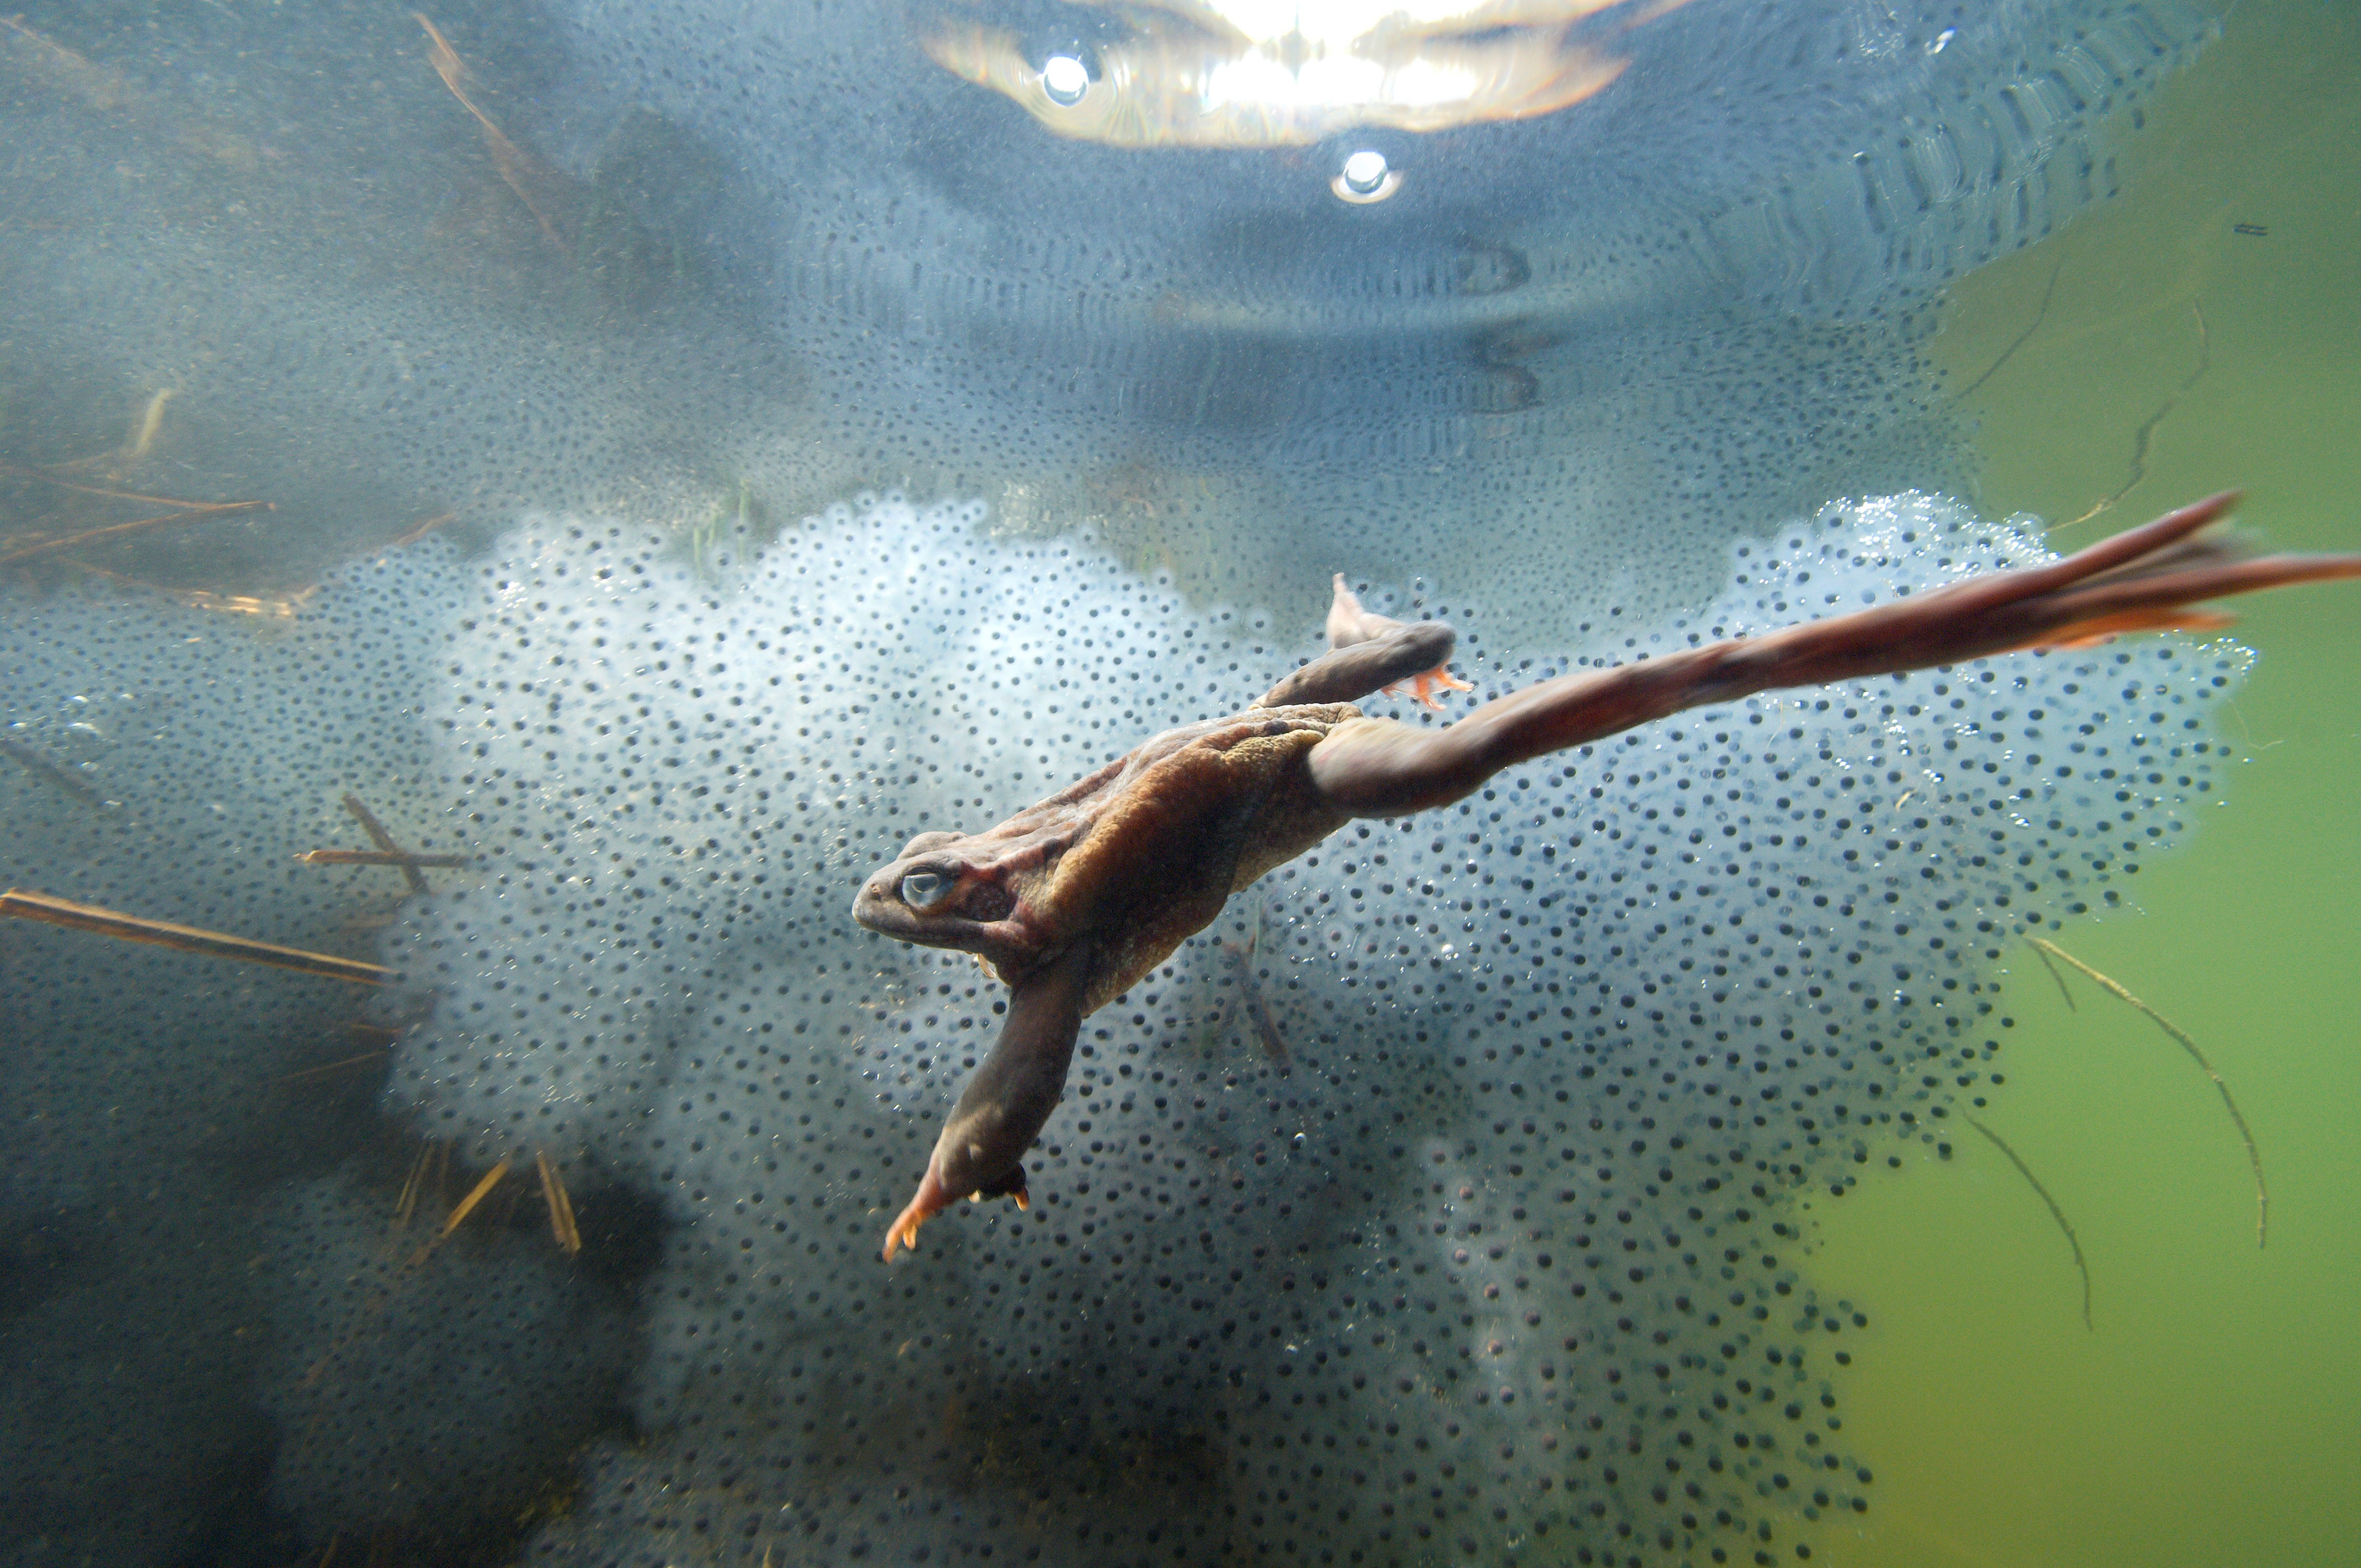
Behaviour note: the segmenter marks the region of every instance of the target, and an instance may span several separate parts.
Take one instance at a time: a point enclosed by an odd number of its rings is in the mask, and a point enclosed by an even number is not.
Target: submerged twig
[[[13,916],[197,954],[289,969],[325,978],[374,985],[385,983],[389,971],[385,966],[272,944],[211,930],[153,920],[26,890],[12,889],[0,893],[0,916]]]
[[[2059,1205],[2026,1163],[2004,1139],[1978,1119],[1963,1114],[1962,1118],[1995,1146],[2018,1170],[2046,1204],[2071,1247],[2074,1263],[2081,1276],[2082,1293],[2081,1315],[2087,1331],[2092,1329],[2091,1277],[2077,1234]]]
[[[2031,935],[2026,939],[2040,952],[2070,965],[2118,998],[2147,1016],[2182,1047],[2213,1081],[2243,1142],[2253,1175],[2257,1206],[2257,1248],[2267,1245],[2268,1191],[2257,1146],[2222,1075],[2217,1071],[2193,1039],[2184,1031],[2116,981],[2044,938]]]

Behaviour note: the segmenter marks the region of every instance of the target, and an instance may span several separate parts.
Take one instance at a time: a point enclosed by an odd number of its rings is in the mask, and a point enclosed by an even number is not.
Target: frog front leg
[[[1361,718],[1337,726],[1306,757],[1315,790],[1330,805],[1361,817],[1398,816],[1457,801],[1505,767],[1617,733],[1690,707],[1727,702],[1766,689],[1821,685],[1949,664],[2014,651],[2086,645],[2127,631],[2179,628],[2213,630],[2230,622],[2224,613],[2195,608],[2199,601],[2296,583],[2361,576],[2361,554],[2247,556],[2219,536],[2202,536],[2238,499],[2225,492],[2045,565],[1992,573],[1845,615],[1548,681],[1488,703],[1450,727],[1426,730]]]
[[[891,1263],[898,1245],[915,1251],[917,1232],[925,1222],[961,1197],[1008,1195],[1023,1209],[1027,1201],[1023,1157],[1060,1100],[1083,1012],[1082,1005],[1093,957],[1091,943],[1076,942],[1055,959],[1012,983],[1005,1023],[991,1052],[972,1076],[945,1124],[917,1192],[887,1232],[883,1256]]]

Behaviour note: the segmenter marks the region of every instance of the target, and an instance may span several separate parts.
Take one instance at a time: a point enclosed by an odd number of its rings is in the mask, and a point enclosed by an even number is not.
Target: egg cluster
[[[351,567],[290,624],[185,610],[157,596],[100,588],[0,597],[9,687],[0,696],[1,884],[281,945],[364,955],[403,896],[403,879],[390,868],[304,865],[296,857],[311,850],[369,850],[372,841],[341,801],[352,794],[410,850],[459,850],[430,805],[435,757],[414,720],[422,688],[434,674],[422,635],[462,583],[448,546],[432,543]],[[178,1157],[252,1135],[267,1112],[257,1096],[278,1075],[319,1063],[324,1033],[350,1051],[351,988],[339,982],[208,961],[151,947],[111,943],[94,962],[88,937],[14,920],[0,929],[0,989],[13,1017],[8,1079],[16,1160],[0,1211],[27,1213],[94,1202],[132,1162]],[[79,1113],[94,1103],[108,1113],[94,1124]]]
[[[694,210],[730,292],[811,375],[809,447],[850,455],[849,474],[983,495],[1012,522],[1095,517],[1126,559],[1168,567],[1189,594],[1313,616],[1333,554],[1393,580],[1472,555],[1468,585],[1521,626],[1558,638],[1615,604],[1647,624],[1709,593],[1729,542],[1841,493],[1965,485],[1956,431],[1920,351],[1941,289],[1977,264],[2036,241],[2114,188],[2114,148],[2147,96],[2213,33],[2215,7],[2180,0],[2052,0],[2006,6],[1688,4],[1627,28],[1621,10],[1579,38],[1631,62],[1613,86],[1561,113],[1420,137],[1368,133],[1405,181],[1397,197],[1369,208],[1337,203],[1327,183],[1354,139],[1272,152],[1122,148],[1049,133],[994,93],[919,60],[909,38],[851,5],[783,12],[710,0],[566,6],[569,126],[644,106],[732,170]],[[1019,22],[1025,49],[1155,56],[1156,14],[1091,23],[1054,10]],[[1160,89],[1149,66],[1127,86],[1152,124]],[[661,186],[642,208],[676,214],[678,190]]]
[[[2169,640],[1754,699],[1537,763],[1430,817],[1348,827],[1088,1023],[1024,1213],[993,1204],[935,1222],[915,1263],[874,1260],[1000,1001],[968,959],[900,948],[851,927],[851,889],[917,830],[984,828],[1165,726],[1233,711],[1302,655],[1333,569],[1453,585],[1396,611],[1450,615],[1483,696],[1572,667],[1838,609],[2034,550],[1948,504],[1904,495],[1751,537],[1830,496],[1965,481],[1963,449],[1920,354],[1938,287],[2110,190],[2109,138],[2213,25],[2182,0],[1681,7],[1630,35],[1626,80],[1570,113],[1407,142],[1397,198],[1348,209],[1309,154],[1127,152],[1041,135],[1006,102],[928,63],[873,6],[485,0],[434,8],[455,69],[405,8],[30,1],[0,36],[0,377],[15,486],[62,510],[74,486],[272,503],[94,544],[90,565],[294,587],[399,524],[454,529],[328,576],[292,623],[257,625],[107,587],[10,586],[0,607],[0,883],[289,945],[386,957],[403,981],[367,1013],[340,984],[5,922],[0,1509],[32,1552],[167,1564],[234,1539],[260,1557],[526,1517],[548,1561],[1130,1560],[1784,1560],[1869,1496],[1834,1403],[1863,1312],[1806,1282],[1807,1213],[1999,1080],[1994,956],[2021,927],[2103,905],[2212,784],[2206,718],[2241,655]],[[446,1239],[400,1179],[421,1135],[469,1178],[511,1159],[509,1183]],[[304,850],[365,847],[346,791],[408,848],[471,857],[412,899],[395,870],[297,865]],[[587,1248],[562,1263],[520,1174],[544,1159],[577,1196]],[[886,479],[992,504],[864,499],[774,534],[767,520]]]
[[[383,1049],[352,1029],[359,1009],[352,985],[12,920],[0,923],[0,1033],[7,1050],[0,1120],[0,1245],[6,1260],[0,1429],[7,1478],[0,1509],[26,1541],[59,1556],[164,1564],[203,1552],[217,1533],[262,1528],[240,1514],[268,1472],[274,1431],[255,1398],[278,1271],[266,1266],[269,1194],[288,1176],[345,1157],[373,1126],[369,1069]],[[292,623],[195,611],[150,592],[0,590],[0,883],[160,920],[365,959],[405,895],[397,870],[300,864],[305,850],[371,847],[341,799],[351,792],[409,849],[454,852],[434,810],[434,756],[414,718],[433,669],[423,634],[463,586],[449,547],[434,542],[358,565],[324,586]]]
[[[598,1458],[576,1508],[537,1538],[548,1561],[1036,1550],[1051,1561],[1502,1557],[1547,1536],[1615,1562],[1792,1555],[1819,1517],[1868,1506],[1869,1471],[1834,1414],[1856,1308],[1818,1299],[1802,1274],[1808,1208],[1910,1143],[1945,1146],[1957,1103],[2000,1080],[1993,959],[2027,926],[2114,901],[2114,880],[2175,839],[2219,752],[2203,715],[2243,668],[2238,652],[2173,642],[2009,659],[1706,709],[1505,774],[1467,802],[1420,817],[1359,824],[1237,897],[1224,922],[1084,1025],[1067,1099],[1030,1161],[1035,1206],[962,1208],[891,1271],[874,1255],[961,1081],[989,1042],[997,992],[965,956],[900,948],[851,927],[848,892],[915,831],[983,828],[1156,729],[1230,709],[1307,648],[1236,612],[1192,612],[1090,545],[995,543],[970,508],[914,509],[892,498],[696,564],[626,526],[553,519],[511,538],[439,636],[444,691],[425,710],[461,831],[487,856],[480,882],[412,907],[391,956],[434,1008],[398,1048],[393,1101],[478,1160],[546,1152],[596,1206],[602,1183],[659,1192],[668,1220],[631,1398],[640,1442]],[[1717,602],[1651,635],[1596,631],[1573,657],[1524,657],[1461,606],[1462,667],[1488,696],[1558,671],[1830,613],[2039,555],[2028,537],[1920,496],[1840,506],[1741,550]]]
[[[380,1191],[335,1176],[297,1186],[265,1218],[273,1338],[258,1382],[258,1401],[280,1430],[270,1497],[313,1539],[391,1529],[425,1542],[465,1541],[471,1530],[503,1526],[568,1490],[577,1450],[588,1434],[614,1424],[621,1374],[630,1358],[631,1327],[624,1302],[598,1272],[572,1263],[554,1246],[535,1208],[516,1225],[467,1224],[445,1235],[428,1213],[390,1217]]]
[[[1965,483],[1956,431],[1920,351],[1940,289],[1980,262],[2033,242],[2112,188],[2114,138],[2213,30],[2214,7],[2181,0],[2051,0],[1977,10],[1937,0],[1870,8],[1693,3],[1611,38],[1631,64],[1611,89],[1561,114],[1388,142],[1406,185],[1377,208],[1335,203],[1319,151],[1148,153],[1049,135],[998,95],[942,70],[865,5],[456,3],[434,15],[481,122],[454,95],[414,16],[397,9],[47,4],[0,42],[0,133],[18,154],[0,179],[0,279],[14,306],[0,381],[38,405],[39,440],[10,459],[86,459],[168,393],[134,488],[274,501],[277,510],[143,541],[185,567],[278,574],[442,515],[495,532],[526,509],[614,513],[686,526],[752,496],[783,516],[877,481],[989,498],[1004,520],[1049,531],[1093,516],[1128,560],[1169,567],[1190,594],[1313,614],[1326,551],[1397,579],[1481,544],[1501,567],[1470,585],[1536,630],[1620,606],[1648,620],[1706,592],[1730,541],[1838,493]]]

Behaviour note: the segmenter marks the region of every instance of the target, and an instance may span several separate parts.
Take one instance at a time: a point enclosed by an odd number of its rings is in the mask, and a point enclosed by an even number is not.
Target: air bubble
[[[1085,63],[1072,55],[1054,54],[1045,61],[1042,70],[1042,82],[1045,93],[1053,102],[1062,106],[1071,106],[1081,102],[1091,85],[1091,74]]]

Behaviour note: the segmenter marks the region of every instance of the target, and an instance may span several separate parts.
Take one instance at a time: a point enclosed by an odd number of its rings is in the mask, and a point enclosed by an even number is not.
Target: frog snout
[[[862,885],[853,901],[851,912],[854,920],[863,927],[893,935],[907,937],[916,927],[916,916],[903,905],[898,895],[895,866],[889,866],[876,872]]]

